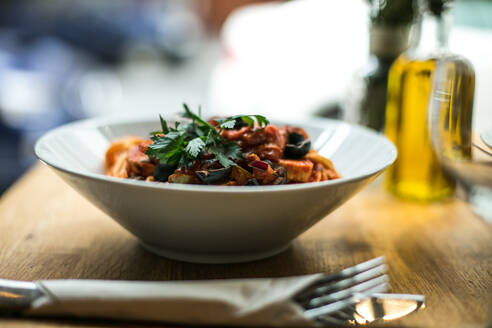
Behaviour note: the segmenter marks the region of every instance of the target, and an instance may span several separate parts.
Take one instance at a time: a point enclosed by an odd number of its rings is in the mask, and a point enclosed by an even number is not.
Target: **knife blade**
[[[402,318],[421,309],[425,309],[425,299],[424,295],[406,294],[374,293],[368,294],[357,293],[352,296],[351,301],[345,301],[345,305],[341,304],[338,308],[334,307],[332,312],[330,312],[325,315],[318,317],[318,321],[324,324],[328,324],[342,326],[359,326],[390,321]]]
[[[417,311],[425,308],[425,298],[423,295],[405,294],[392,294],[377,293],[369,295],[354,295],[360,299],[356,304],[354,318],[358,325],[370,323],[377,321],[387,321],[399,319]]]

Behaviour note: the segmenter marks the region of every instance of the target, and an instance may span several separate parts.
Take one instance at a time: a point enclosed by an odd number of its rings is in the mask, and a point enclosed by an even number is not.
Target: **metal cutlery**
[[[305,309],[304,315],[308,318],[324,324],[347,325],[359,325],[371,323],[378,320],[384,321],[397,319],[423,308],[425,299],[423,295],[397,294],[383,294],[389,288],[389,280],[386,274],[386,267],[383,257],[379,257],[343,270],[335,274],[327,276],[297,295],[294,299]]]
[[[285,299],[273,297],[271,303],[265,302],[265,308],[283,302],[288,310],[295,304],[303,310],[293,315],[299,315],[298,319],[323,325],[358,325],[370,323],[379,320],[387,320],[399,318],[423,307],[424,297],[419,295],[384,294],[389,287],[384,258],[379,257],[329,275],[314,275],[300,279],[306,282],[301,289],[291,286],[299,281],[299,278],[280,278],[284,281],[275,280],[296,292],[290,299]],[[124,308],[134,312],[131,305],[143,304],[146,308],[150,304],[157,309],[175,305],[174,300],[183,301],[181,293],[187,294],[189,306],[197,300],[192,297],[198,285],[208,285],[199,298],[203,303],[203,295],[210,295],[212,303],[217,301],[217,288],[221,288],[222,302],[228,302],[229,288],[222,288],[231,281],[207,282],[175,282],[150,283],[143,282],[66,281],[42,282],[24,282],[0,279],[0,316],[31,316],[33,308],[51,298],[58,304],[63,303],[66,296],[69,303],[62,304],[60,312],[52,312],[47,315],[65,314],[66,306],[75,300],[76,309],[81,299],[90,305],[92,300],[98,304],[107,301],[117,307],[116,313]],[[258,288],[259,293],[251,299],[242,300],[244,308],[256,307],[255,303],[259,295],[268,298],[269,289],[265,290],[265,286],[274,286],[259,279],[247,279],[248,288]],[[50,286],[58,286],[62,300],[54,294]],[[280,295],[284,288],[278,285],[271,291]],[[77,313],[79,317],[90,317],[95,312]],[[166,295],[168,288],[175,289],[173,297]],[[143,313],[137,312],[137,319],[147,320]],[[235,286],[236,291],[242,291],[244,286]],[[220,313],[222,305],[215,304]],[[238,297],[237,293],[230,293],[231,297]],[[71,282],[75,284],[76,288],[71,288]],[[238,304],[236,298],[231,304]],[[232,322],[237,319],[232,314]],[[174,322],[180,318],[173,317]]]
[[[395,294],[374,293],[370,294],[354,294],[351,298],[339,303],[338,307],[340,310],[333,311],[328,314],[318,316],[313,319],[324,324],[346,326],[357,326],[369,324],[375,322],[381,322],[394,320],[402,318],[425,307],[425,298],[423,295],[405,294]]]

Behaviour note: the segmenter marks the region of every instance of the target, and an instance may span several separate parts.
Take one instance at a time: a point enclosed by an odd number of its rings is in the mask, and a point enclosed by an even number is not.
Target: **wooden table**
[[[39,165],[30,171],[0,199],[0,278],[30,280],[64,278],[149,280],[168,280],[283,276],[335,271],[378,255],[386,255],[393,292],[425,294],[427,298],[427,309],[391,325],[405,327],[486,327],[487,313],[492,307],[492,227],[475,217],[464,203],[456,201],[427,205],[400,201],[381,191],[376,182],[300,237],[289,250],[272,258],[251,263],[228,265],[208,265],[184,263],[157,257],[143,250],[134,237],[76,193],[46,167]],[[128,324],[115,324],[106,322],[0,319],[0,327],[88,327],[135,326]]]

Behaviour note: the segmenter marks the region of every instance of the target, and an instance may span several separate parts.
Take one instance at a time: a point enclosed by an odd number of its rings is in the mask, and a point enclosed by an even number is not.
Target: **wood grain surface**
[[[390,325],[401,327],[485,327],[492,318],[488,313],[492,308],[492,227],[473,215],[467,205],[459,201],[450,201],[428,205],[400,201],[381,191],[377,181],[361,193],[305,233],[285,252],[272,258],[250,263],[227,265],[210,265],[183,263],[158,257],[145,251],[131,235],[71,189],[46,167],[38,165],[27,174],[0,199],[0,278],[23,280],[56,279],[67,278],[145,280],[171,280],[284,276],[335,271],[376,256],[386,255],[393,292],[424,294],[427,298],[427,309]],[[137,324],[70,320],[48,320],[0,319],[0,327],[133,327]]]

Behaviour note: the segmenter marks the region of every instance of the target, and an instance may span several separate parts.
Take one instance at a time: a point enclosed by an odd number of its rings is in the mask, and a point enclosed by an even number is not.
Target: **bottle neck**
[[[408,48],[408,42],[410,27],[407,25],[402,25],[390,26],[374,24],[370,28],[370,39],[369,48],[370,54],[381,60],[393,61],[397,57]]]
[[[448,38],[451,21],[451,15],[447,10],[438,15],[434,15],[429,12],[425,11],[422,15],[415,27],[416,29],[415,33],[416,37],[412,47],[412,52],[417,55],[439,55],[448,52]]]

